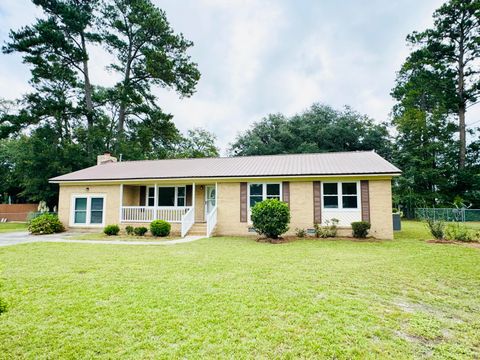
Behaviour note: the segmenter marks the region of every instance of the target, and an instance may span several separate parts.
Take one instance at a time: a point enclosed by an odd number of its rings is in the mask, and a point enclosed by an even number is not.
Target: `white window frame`
[[[173,188],[175,189],[174,198],[174,205],[172,206],[162,206],[158,205],[158,192],[156,195],[153,206],[149,206],[148,203],[149,195],[149,189],[155,189],[155,186],[147,186],[146,188],[145,201],[145,205],[152,208],[156,206],[162,208],[175,208],[179,207],[182,208],[187,207],[186,202],[187,204],[187,196],[186,185],[158,185],[157,188]],[[182,206],[178,206],[178,189],[180,188],[184,188],[184,205]]]
[[[246,185],[248,185],[247,189],[248,219],[249,223],[251,221],[250,219],[251,215],[250,196],[250,186],[253,185],[262,185],[262,201],[266,200],[268,198],[266,190],[267,190],[267,185],[279,185],[279,193],[280,201],[283,201],[282,184],[282,182],[250,182]]]
[[[321,202],[322,210],[335,212],[334,211],[346,212],[344,211],[357,211],[361,209],[360,198],[360,181],[325,181],[321,183],[322,188],[321,189]],[[355,208],[343,208],[343,201],[342,184],[344,183],[355,183],[356,187],[357,207]],[[336,208],[324,207],[324,196],[335,196],[333,195],[324,194],[324,184],[330,184],[333,183],[337,184],[337,193],[338,207]],[[349,196],[354,196],[352,195],[346,195]]]
[[[106,201],[107,197],[106,194],[73,194],[71,198],[71,207],[70,220],[69,227],[105,227],[105,221]],[[102,219],[102,223],[97,223],[91,224],[91,198],[103,198]],[[75,203],[77,198],[87,198],[86,217],[86,223],[75,223]]]

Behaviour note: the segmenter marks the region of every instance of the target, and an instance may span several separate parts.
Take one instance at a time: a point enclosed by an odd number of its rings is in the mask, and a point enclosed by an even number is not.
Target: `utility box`
[[[396,213],[394,213],[393,215],[392,213],[393,221],[393,230],[396,231],[400,231],[401,229],[401,218],[400,214]]]

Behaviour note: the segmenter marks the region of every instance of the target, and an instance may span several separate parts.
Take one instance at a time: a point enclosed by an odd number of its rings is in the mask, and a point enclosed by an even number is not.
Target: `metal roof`
[[[184,178],[262,177],[348,175],[371,175],[382,174],[397,175],[401,173],[399,169],[372,151],[300,154],[232,157],[185,159],[176,159],[112,162],[94,166],[49,179],[53,182],[101,180],[169,179]]]

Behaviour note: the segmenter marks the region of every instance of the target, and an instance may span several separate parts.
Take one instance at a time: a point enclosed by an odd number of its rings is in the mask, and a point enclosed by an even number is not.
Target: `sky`
[[[303,111],[316,102],[327,104],[337,108],[347,105],[379,122],[388,120],[393,103],[389,94],[394,85],[395,75],[409,51],[404,38],[411,32],[424,29],[432,24],[432,12],[442,4],[442,0],[341,0],[152,0],[165,11],[172,27],[194,43],[188,54],[198,65],[201,75],[196,92],[191,98],[180,98],[175,92],[162,89],[155,89],[159,104],[164,111],[174,115],[174,122],[182,132],[197,126],[215,132],[222,154],[238,134],[270,113],[296,114]],[[18,98],[29,89],[29,70],[18,55],[0,55],[0,97],[10,99]],[[15,29],[31,23],[40,13],[29,0],[0,0],[0,41],[2,45],[8,38],[8,29]],[[116,78],[104,70],[109,56],[98,49],[93,49],[91,76],[95,84],[104,85],[113,84]],[[467,123],[477,121],[467,115]]]

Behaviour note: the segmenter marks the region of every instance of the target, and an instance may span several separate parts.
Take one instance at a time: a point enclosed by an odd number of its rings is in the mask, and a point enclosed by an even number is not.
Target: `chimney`
[[[110,152],[106,152],[102,155],[98,155],[97,158],[97,165],[100,165],[113,162],[117,162],[117,158],[112,156]]]

